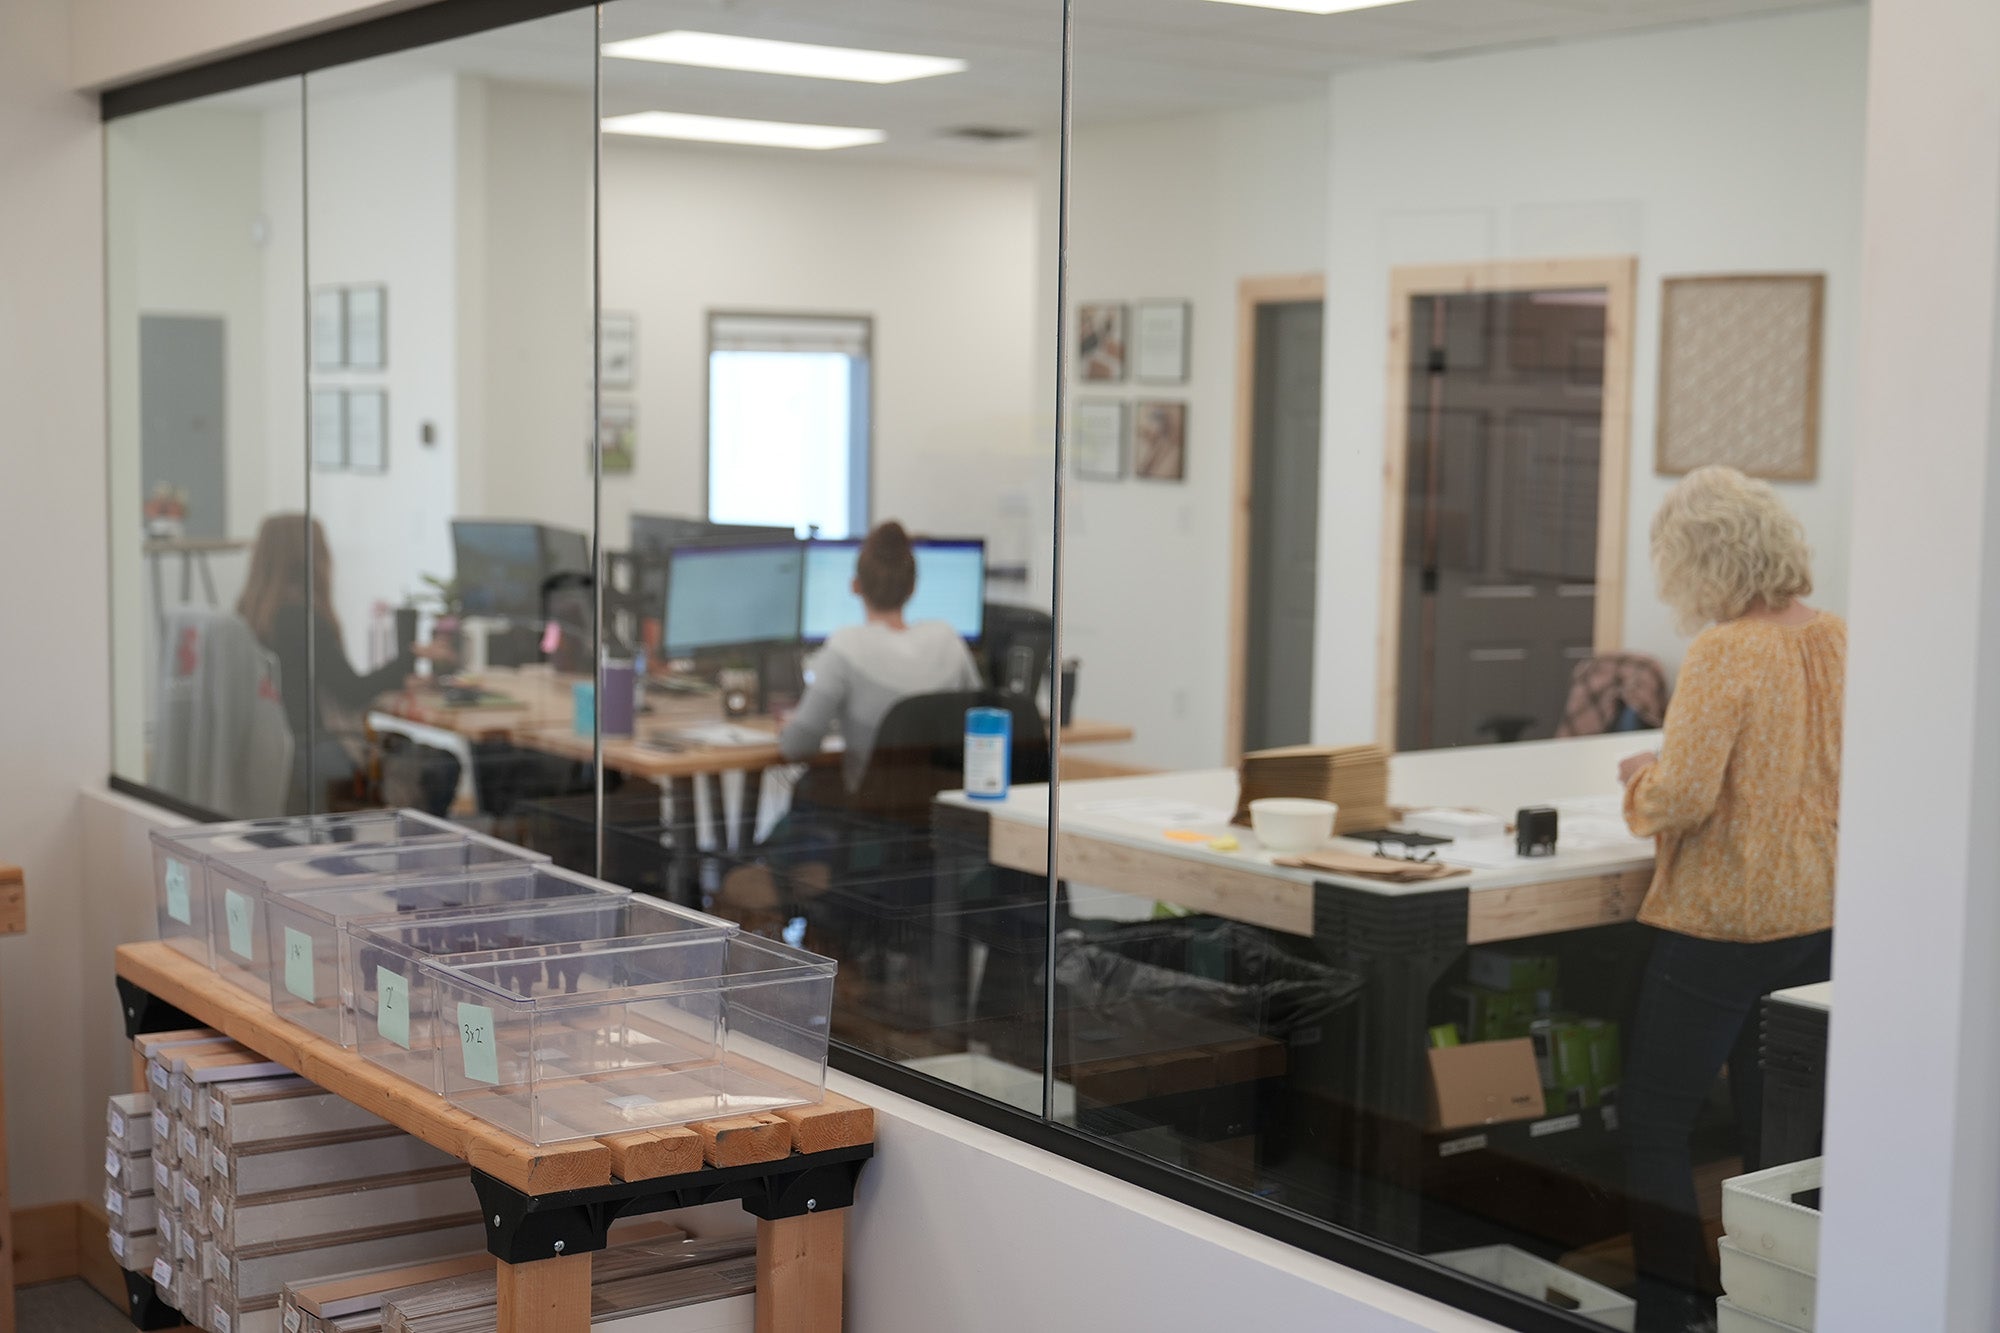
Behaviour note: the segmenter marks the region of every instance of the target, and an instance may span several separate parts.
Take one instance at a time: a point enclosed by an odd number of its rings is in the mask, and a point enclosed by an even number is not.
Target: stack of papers
[[[1248,825],[1250,801],[1270,797],[1308,798],[1335,802],[1339,807],[1335,831],[1340,833],[1384,827],[1390,820],[1388,801],[1388,750],[1375,744],[1343,747],[1296,746],[1245,754],[1241,764],[1238,806],[1233,823]]]

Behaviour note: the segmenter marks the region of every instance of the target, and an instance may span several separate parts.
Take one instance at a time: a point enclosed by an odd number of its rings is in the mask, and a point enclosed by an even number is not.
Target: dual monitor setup
[[[860,540],[800,540],[791,528],[722,524],[658,515],[633,515],[629,591],[617,595],[641,618],[660,617],[662,650],[670,658],[698,657],[731,650],[818,644],[843,627],[864,623],[867,610],[853,589]],[[589,588],[591,564],[588,537],[580,532],[532,522],[459,519],[452,523],[459,600],[464,614],[531,624],[553,617],[552,603],[565,588]],[[985,549],[981,539],[915,541],[918,582],[904,613],[909,621],[944,620],[968,643],[979,643],[985,631]]]

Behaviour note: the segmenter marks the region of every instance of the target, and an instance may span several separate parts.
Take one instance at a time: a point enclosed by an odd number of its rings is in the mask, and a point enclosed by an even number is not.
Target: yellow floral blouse
[[[1762,943],[1831,929],[1847,629],[1841,618],[1822,612],[1814,620],[1791,627],[1763,620],[1739,620],[1707,628],[1691,643],[1668,714],[1659,762],[1642,771],[1625,790],[1625,819],[1635,835],[1657,835],[1657,872],[1638,919],[1655,927],[1712,940]]]

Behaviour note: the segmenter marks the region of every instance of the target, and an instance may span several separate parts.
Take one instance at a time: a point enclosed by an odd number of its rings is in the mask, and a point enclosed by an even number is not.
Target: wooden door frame
[[[1377,680],[1377,731],[1379,743],[1392,750],[1396,747],[1407,431],[1409,407],[1410,301],[1418,296],[1531,290],[1604,289],[1607,296],[1601,431],[1597,579],[1593,640],[1595,653],[1616,652],[1623,639],[1633,345],[1637,259],[1629,255],[1592,258],[1529,260],[1396,267],[1391,269]]]
[[[1254,437],[1256,395],[1257,315],[1261,305],[1325,300],[1325,279],[1321,272],[1244,278],[1238,282],[1237,339],[1232,510],[1229,650],[1225,756],[1227,764],[1236,765],[1243,752],[1247,696],[1250,541],[1254,487]]]

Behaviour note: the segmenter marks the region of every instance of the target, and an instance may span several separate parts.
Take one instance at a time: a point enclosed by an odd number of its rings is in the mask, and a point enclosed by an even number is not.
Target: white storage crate
[[[1604,1286],[1512,1246],[1500,1245],[1430,1255],[1433,1261],[1524,1296],[1550,1304],[1610,1328],[1632,1333],[1636,1319],[1636,1302]]]
[[[1812,1158],[1729,1179],[1723,1182],[1723,1220],[1725,1233],[1746,1253],[1811,1274],[1816,1273],[1820,1212],[1793,1201],[1796,1195],[1822,1188],[1823,1158]]]
[[[1797,1326],[1743,1309],[1725,1295],[1716,1302],[1717,1333],[1809,1333]]]
[[[1816,1275],[1751,1253],[1727,1235],[1720,1240],[1720,1272],[1723,1289],[1738,1308],[1806,1330],[1814,1329],[1816,1312]]]

